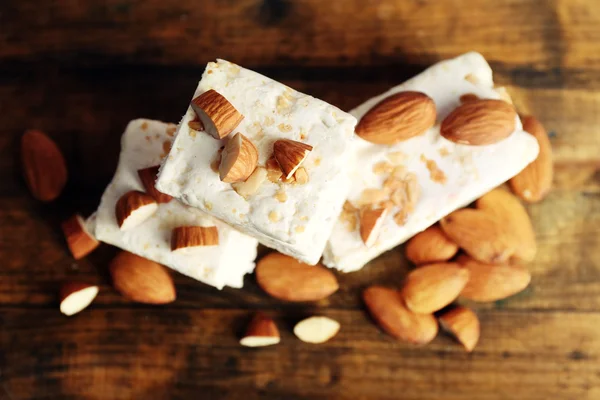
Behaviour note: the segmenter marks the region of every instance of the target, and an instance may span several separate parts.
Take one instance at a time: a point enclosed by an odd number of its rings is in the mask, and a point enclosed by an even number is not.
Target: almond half
[[[61,287],[60,294],[60,310],[64,315],[71,316],[81,311],[90,305],[96,297],[99,290],[98,286],[79,282],[67,282]]]
[[[255,273],[258,285],[267,293],[273,297],[287,301],[316,301],[326,298],[338,290],[339,286],[336,277],[330,270],[325,268],[319,264],[312,266],[301,262],[289,256],[275,252],[267,255],[260,260],[257,264]]]
[[[361,208],[360,215],[360,234],[364,244],[368,247],[373,246],[377,239],[384,221],[388,213],[388,208],[381,208],[371,209],[370,207],[366,206]]]
[[[548,193],[552,187],[553,175],[553,160],[551,143],[544,127],[535,117],[531,116],[522,117],[523,129],[531,134],[537,139],[539,146],[539,152],[538,157],[523,170],[509,181],[512,191],[523,200],[530,203],[541,201]]]
[[[445,217],[440,221],[440,225],[447,236],[466,252],[473,257],[483,262],[492,263],[504,263],[512,257],[519,245],[517,236],[509,230],[506,222],[495,214],[479,210],[469,209],[462,209],[456,211]]]
[[[414,344],[422,345],[431,342],[437,334],[438,330],[438,324],[434,316],[430,314],[416,314],[410,311],[405,305],[400,294],[397,290],[379,286],[372,286],[364,290],[363,295],[363,299],[372,317],[383,330],[390,335],[398,339]]]
[[[436,107],[434,101],[424,93],[411,91],[407,91],[394,94],[382,100],[367,112],[360,120],[356,128],[356,134],[366,141],[378,144],[393,144],[422,134],[434,125],[436,120]]]
[[[531,276],[528,270],[521,266],[515,265],[509,265],[487,264],[479,262],[463,254],[456,260],[462,267],[470,271],[470,278],[460,295],[460,297],[479,302],[492,302],[506,298],[522,291],[528,286],[531,280]]]
[[[221,161],[219,167],[220,180],[227,183],[242,182],[246,181],[256,168],[258,161],[258,150],[250,140],[241,133],[237,133],[229,139],[221,154]]]
[[[323,316],[313,316],[300,321],[295,325],[293,330],[295,335],[304,342],[316,344],[325,343],[336,335],[340,329],[340,324],[336,320]]]
[[[67,181],[67,170],[65,160],[61,152],[55,142],[42,132],[35,130],[29,130],[21,137],[21,154],[24,177],[28,187],[33,196],[38,200],[45,202],[51,201],[57,198],[61,193]]]
[[[475,347],[479,340],[480,334],[480,322],[475,313],[469,308],[462,306],[457,306],[447,311],[446,311],[439,316],[439,319],[441,327],[452,335],[457,341],[463,345],[467,352],[471,352]]]
[[[158,206],[154,198],[144,192],[136,191],[130,191],[121,196],[121,197],[117,202],[115,208],[115,213],[118,224],[121,230],[125,231],[136,227],[152,216],[157,211]]]
[[[74,258],[78,260],[84,257],[98,247],[99,243],[89,232],[86,227],[85,222],[79,214],[75,214],[62,223],[62,229],[70,251]]]
[[[416,313],[423,314],[429,314],[441,309],[449,304],[457,298],[467,283],[469,276],[469,270],[463,268],[459,265],[454,263],[438,263],[420,267],[410,272],[405,279],[404,285],[401,290],[401,294],[408,309]]]
[[[409,240],[406,246],[406,256],[413,264],[420,265],[431,263],[447,261],[456,255],[459,246],[449,238],[438,225],[434,225],[419,233]]]
[[[287,139],[281,139],[274,142],[273,147],[273,154],[283,173],[285,179],[290,179],[306,158],[313,148],[313,147],[307,144],[300,142]]]
[[[110,262],[109,269],[115,289],[125,297],[137,302],[151,304],[164,304],[173,302],[176,298],[176,293],[172,278],[165,267],[155,262],[125,251],[122,251]]]
[[[204,128],[204,130],[216,139],[222,139],[228,135],[240,124],[244,117],[226,98],[213,89],[211,89],[206,92],[193,99],[191,103],[192,108],[199,118]]]
[[[159,170],[159,166],[154,166],[138,170],[138,174],[147,194],[151,196],[155,199],[157,203],[167,203],[172,200],[172,196],[163,193],[159,191],[155,188],[155,184]]]
[[[440,132],[443,137],[455,143],[471,145],[487,145],[495,143],[508,137],[515,129],[516,118],[517,116],[514,106],[502,100],[488,99],[480,99],[466,102],[459,106],[444,119],[441,125]]]
[[[219,244],[218,230],[216,226],[205,227],[201,226],[181,226],[173,229],[171,236],[171,250],[179,252],[189,250],[198,247],[211,246],[215,246]]]
[[[517,244],[513,256],[510,258],[517,261],[528,262],[532,261],[535,257],[537,251],[537,247],[535,233],[529,216],[526,210],[518,199],[508,191],[497,188],[486,194],[476,201],[476,207],[483,211],[497,215],[504,223],[506,227],[516,238]]]
[[[280,342],[280,335],[275,322],[264,314],[259,312],[255,314],[253,318],[250,322],[243,337],[240,341],[240,345],[248,347],[262,347],[277,344]]]

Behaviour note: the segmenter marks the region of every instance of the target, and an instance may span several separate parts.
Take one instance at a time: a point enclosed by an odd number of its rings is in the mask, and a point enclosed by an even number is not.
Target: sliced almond
[[[440,324],[444,330],[448,332],[460,343],[464,346],[467,352],[471,352],[475,347],[480,338],[480,324],[476,314],[469,308],[462,306],[457,306],[452,309],[441,314],[439,317]]]
[[[216,226],[205,227],[201,226],[180,226],[172,230],[171,239],[171,251],[185,251],[196,247],[215,246],[219,244],[219,239],[218,230]]]
[[[448,305],[457,298],[467,283],[469,276],[469,271],[454,263],[438,263],[420,267],[410,272],[406,278],[401,293],[406,305],[411,311],[421,314],[429,314],[437,311]]]
[[[159,170],[159,165],[138,170],[138,174],[147,194],[151,196],[155,199],[157,203],[167,203],[172,200],[172,196],[163,193],[159,191],[155,188],[155,184]]]
[[[274,252],[269,254],[261,259],[257,264],[256,269],[256,277],[258,285],[267,293],[273,297],[287,301],[316,301],[326,298],[338,290],[339,286],[335,275],[328,269],[319,264],[312,266],[301,262],[289,256]]]
[[[90,305],[97,295],[99,290],[98,286],[79,282],[67,282],[61,287],[60,294],[60,310],[64,315],[71,316],[81,311]]]
[[[171,276],[163,266],[157,263],[122,250],[110,263],[109,269],[115,289],[127,298],[137,302],[151,304],[164,304],[173,302],[176,298],[176,294],[174,284]]]
[[[524,262],[530,262],[534,259],[537,252],[537,247],[535,233],[529,216],[526,210],[518,199],[506,190],[498,189],[494,189],[476,201],[476,207],[481,210],[497,215],[498,218],[504,221],[506,227],[516,238],[517,244],[511,259]]]
[[[301,321],[296,324],[293,330],[295,335],[304,342],[316,344],[325,343],[336,335],[340,329],[340,324],[336,320],[323,316],[312,316]]]
[[[65,159],[55,142],[42,132],[35,130],[29,130],[21,137],[21,155],[23,171],[26,183],[33,196],[38,200],[45,202],[51,201],[57,198],[61,193],[67,181],[67,171]]]
[[[500,141],[508,137],[515,129],[515,124],[517,115],[514,107],[510,104],[501,100],[482,99],[466,102],[459,106],[444,119],[441,125],[440,132],[442,136],[449,140],[459,144],[476,145],[489,145]]]
[[[250,175],[254,172],[258,162],[258,150],[250,140],[240,133],[236,133],[233,137],[229,139],[221,155],[221,161],[219,167],[220,180],[227,183],[241,182],[246,181]]]
[[[422,134],[435,124],[436,116],[436,107],[434,101],[424,93],[411,91],[407,91],[394,94],[382,100],[367,112],[360,120],[356,128],[356,134],[366,141],[378,144],[393,144]]]
[[[372,286],[363,291],[363,299],[372,317],[383,330],[390,335],[400,340],[406,341],[410,343],[422,345],[430,342],[434,339],[438,331],[438,324],[434,316],[430,314],[416,314],[412,312],[406,307],[400,294],[397,290],[379,286]]]
[[[541,201],[549,192],[552,186],[553,176],[553,160],[551,143],[544,127],[535,117],[530,116],[522,117],[523,129],[531,134],[537,139],[539,146],[539,152],[538,157],[516,176],[509,181],[512,191],[523,200],[530,203]]]
[[[503,263],[507,261],[512,257],[519,245],[517,237],[508,227],[504,220],[495,214],[479,210],[469,209],[462,209],[456,211],[445,217],[439,222],[445,234],[461,248],[465,250],[471,256],[483,262],[492,263]]]
[[[265,180],[267,179],[268,173],[266,169],[262,167],[257,167],[247,180],[244,182],[238,182],[232,184],[233,189],[241,196],[247,199],[251,196],[256,193]]]
[[[115,213],[118,225],[122,231],[131,229],[139,225],[153,215],[157,211],[158,206],[154,198],[144,192],[136,191],[129,191],[122,196],[117,202],[115,208]]]
[[[78,260],[84,257],[98,247],[99,243],[90,233],[87,229],[84,220],[79,214],[75,214],[62,223],[62,229],[70,251],[74,258]]]
[[[522,266],[514,265],[509,265],[487,264],[479,262],[465,255],[461,255],[456,261],[464,268],[470,270],[470,278],[460,295],[460,297],[479,302],[492,302],[506,298],[522,291],[528,286],[531,280],[531,276],[528,270]]]
[[[193,99],[191,103],[192,108],[199,118],[206,132],[216,139],[222,139],[228,135],[240,124],[244,117],[226,98],[213,89],[211,89],[206,92]]]
[[[377,239],[384,221],[387,216],[389,210],[386,208],[380,208],[372,209],[368,206],[362,208],[360,212],[360,234],[364,244],[368,247],[373,246]]]
[[[248,347],[262,347],[277,344],[280,342],[280,335],[277,326],[273,320],[262,313],[256,313],[250,322],[246,330],[244,337],[240,340],[240,345]]]
[[[455,256],[458,250],[458,245],[449,238],[438,225],[434,225],[419,233],[409,240],[406,246],[406,256],[413,264],[420,265],[446,261]]]
[[[311,151],[312,151],[313,147],[307,144],[300,142],[287,139],[279,139],[273,145],[273,154],[283,173],[285,179],[291,178]]]

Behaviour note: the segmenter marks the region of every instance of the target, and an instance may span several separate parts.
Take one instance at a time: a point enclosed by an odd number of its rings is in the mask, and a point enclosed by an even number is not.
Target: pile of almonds
[[[406,256],[416,267],[406,277],[401,287],[370,286],[362,292],[364,302],[374,321],[388,334],[400,340],[415,344],[424,344],[434,340],[440,325],[451,334],[470,352],[477,345],[480,329],[479,320],[472,310],[456,303],[457,298],[478,302],[492,302],[514,295],[527,287],[532,277],[524,265],[534,259],[536,252],[535,234],[527,212],[517,197],[505,189],[497,188],[477,200],[473,207],[458,210],[445,217],[437,224],[414,236],[405,246]],[[286,302],[315,302],[326,298],[338,290],[339,285],[334,273],[320,265],[310,266],[280,253],[270,253],[258,262],[255,273],[258,285],[270,296]],[[150,304],[167,304],[176,300],[176,289],[169,271],[162,265],[122,250],[110,263],[109,270],[116,290],[129,300]],[[67,181],[66,163],[56,144],[40,131],[27,131],[22,138],[21,151],[25,180],[33,196],[40,201],[52,201],[59,197]],[[549,191],[552,181],[552,157],[550,143],[542,125],[534,117],[524,117],[524,129],[536,137],[540,145],[540,153],[537,159],[509,182],[510,189],[524,202],[541,201]],[[334,337],[340,330],[339,322],[324,316],[313,316],[296,323],[293,334],[306,343],[322,343]],[[66,315],[72,315],[86,308],[98,294],[98,286],[80,282],[66,282],[60,290],[60,311]],[[82,216],[75,214],[62,224],[68,247],[75,259],[82,259],[100,244],[87,232]],[[263,313],[256,313],[250,322],[240,342],[243,346],[256,347],[278,344],[280,340],[279,331],[274,321]],[[159,202],[168,202],[171,198],[152,189],[152,185],[146,185],[148,199]],[[154,181],[156,169],[140,172],[141,181]],[[283,171],[289,177],[296,171]],[[367,242],[370,235],[365,233],[363,239]],[[468,137],[470,132],[462,132],[463,137]],[[447,136],[457,132],[446,131]],[[308,149],[301,149],[303,156]],[[179,235],[191,234],[183,231]]]

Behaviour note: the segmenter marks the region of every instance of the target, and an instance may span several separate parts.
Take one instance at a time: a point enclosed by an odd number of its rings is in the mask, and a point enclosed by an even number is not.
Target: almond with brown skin
[[[247,180],[257,167],[258,159],[258,151],[254,144],[246,137],[240,133],[237,133],[229,139],[221,154],[221,161],[219,167],[220,180],[227,183],[242,182]]]
[[[287,139],[279,139],[273,145],[273,154],[283,173],[284,179],[290,179],[306,158],[313,148],[313,147],[307,144],[300,142]]]
[[[449,140],[459,144],[476,145],[487,145],[496,143],[508,137],[515,129],[516,119],[517,115],[513,105],[501,100],[481,99],[466,102],[459,106],[444,119],[441,125],[440,132],[442,136]]]
[[[215,246],[219,244],[218,230],[216,226],[205,227],[201,226],[180,226],[172,230],[171,239],[171,251],[184,251],[198,247]]]
[[[274,321],[264,314],[259,312],[254,315],[247,328],[243,338],[240,340],[240,344],[247,347],[262,347],[277,344],[280,342],[280,334]]]
[[[138,170],[138,174],[147,194],[151,196],[155,199],[157,203],[167,203],[172,200],[172,196],[163,193],[159,191],[155,188],[155,184],[157,176],[159,170],[159,166],[150,167]]]
[[[155,262],[125,251],[121,251],[110,263],[109,269],[115,289],[125,297],[137,302],[151,304],[164,304],[173,302],[176,298],[176,293],[172,278],[165,267]]]
[[[412,91],[407,91],[394,94],[382,100],[367,112],[360,120],[356,128],[356,134],[366,141],[378,144],[393,144],[422,134],[434,125],[436,120],[436,107],[434,101],[424,93]]]
[[[441,309],[449,304],[456,299],[466,285],[469,278],[469,271],[454,263],[440,263],[422,266],[410,272],[407,276],[401,290],[401,294],[408,309],[416,313],[423,314],[430,314]]]
[[[457,306],[442,313],[439,317],[440,324],[442,328],[451,334],[457,341],[463,345],[467,352],[471,352],[475,347],[478,342],[480,335],[480,324],[476,314],[469,308],[462,306]]]
[[[75,214],[62,223],[62,229],[70,251],[74,258],[78,260],[90,253],[99,246],[99,243],[91,233],[86,229],[85,222],[79,214]]]
[[[413,264],[420,265],[446,261],[455,256],[458,250],[458,245],[449,238],[438,225],[434,225],[419,233],[409,240],[406,246],[406,256]]]
[[[539,146],[539,152],[538,157],[523,170],[509,181],[512,191],[523,200],[531,203],[541,201],[549,192],[552,186],[553,176],[553,160],[551,143],[544,127],[535,117],[531,116],[522,117],[523,129],[531,134],[537,139]]]
[[[98,286],[80,282],[67,282],[61,287],[60,294],[60,310],[64,315],[71,316],[81,311],[90,305],[97,295],[99,290]]]
[[[269,254],[261,259],[257,264],[256,269],[256,277],[258,285],[267,293],[273,297],[287,301],[316,301],[326,298],[335,292],[339,287],[336,277],[332,272],[319,264],[312,266],[301,262],[289,256],[274,252]]]
[[[360,234],[365,246],[370,247],[374,244],[378,237],[383,223],[388,213],[388,208],[377,208],[373,209],[369,206],[361,207],[360,216]]]
[[[497,215],[499,219],[503,220],[507,229],[516,236],[517,246],[511,259],[516,261],[529,262],[534,259],[537,251],[537,247],[535,233],[529,216],[526,210],[518,199],[508,191],[497,188],[486,194],[476,201],[476,207],[481,210]]]
[[[205,131],[216,139],[222,139],[228,135],[240,124],[244,117],[226,98],[213,89],[211,89],[206,92],[193,99],[191,103],[192,108],[199,118]]]
[[[487,264],[479,262],[465,255],[462,255],[456,260],[462,267],[470,271],[470,278],[467,284],[461,293],[460,297],[479,302],[492,302],[506,298],[522,291],[528,286],[531,280],[531,276],[528,270],[521,266],[515,265],[509,265]]]
[[[473,209],[462,209],[456,211],[445,217],[440,221],[440,225],[446,235],[461,248],[474,258],[483,262],[492,263],[503,263],[508,261],[513,255],[519,245],[517,236],[509,230],[504,220],[495,214]]]
[[[33,196],[38,200],[45,202],[51,201],[57,198],[61,193],[67,181],[67,170],[65,160],[61,152],[55,142],[42,132],[35,130],[29,130],[21,137],[21,153],[23,172],[28,187]]]
[[[405,341],[414,344],[422,345],[430,342],[434,339],[438,331],[438,324],[434,316],[430,314],[416,314],[410,311],[405,305],[400,293],[396,290],[379,286],[371,286],[363,291],[363,299],[372,317],[385,332],[397,339]]]
[[[142,223],[154,214],[157,210],[158,206],[154,198],[144,192],[136,191],[130,191],[121,196],[115,206],[115,214],[117,222],[121,230],[125,231],[134,228]]]

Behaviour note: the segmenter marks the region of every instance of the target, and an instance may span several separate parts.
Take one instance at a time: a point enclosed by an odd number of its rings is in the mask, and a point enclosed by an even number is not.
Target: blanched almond
[[[408,309],[416,313],[423,314],[429,314],[439,310],[446,306],[456,299],[466,285],[469,278],[469,271],[454,263],[437,263],[423,266],[415,269],[408,274],[401,290],[401,294]]]
[[[70,251],[74,258],[78,260],[90,253],[99,246],[99,242],[90,233],[87,229],[84,220],[79,214],[75,214],[62,223],[62,229]]]
[[[153,215],[157,211],[158,206],[154,198],[144,192],[136,191],[130,191],[121,196],[121,197],[117,202],[115,208],[115,213],[118,225],[122,231],[131,229],[139,225]]]
[[[171,241],[171,251],[182,251],[191,249],[196,247],[215,246],[219,244],[218,230],[216,226],[205,227],[201,226],[180,226],[172,230]]]
[[[360,217],[360,234],[364,244],[368,247],[373,246],[379,235],[383,223],[388,214],[388,208],[379,208],[373,209],[368,206],[361,208]]]
[[[480,324],[476,314],[469,308],[462,306],[457,306],[441,314],[439,318],[441,327],[448,332],[460,343],[464,346],[467,352],[471,352],[478,342],[480,335]]]
[[[264,314],[259,312],[254,315],[247,328],[244,337],[240,340],[240,344],[247,347],[262,347],[277,344],[280,342],[280,335],[275,322]]]
[[[221,155],[221,160],[219,168],[220,180],[227,183],[242,182],[246,181],[256,168],[258,161],[258,151],[254,145],[250,140],[240,133],[237,133],[229,139]]]
[[[287,301],[315,301],[323,299],[334,293],[339,287],[336,277],[330,270],[325,268],[319,264],[312,266],[301,262],[289,256],[275,252],[269,254],[261,259],[257,264],[255,273],[258,285],[267,293],[273,297]]]
[[[394,94],[382,100],[367,112],[360,120],[356,128],[356,134],[366,141],[378,144],[393,144],[422,134],[435,124],[436,116],[436,107],[434,101],[424,93],[411,91],[407,91]]]
[[[157,203],[167,203],[172,200],[172,196],[163,193],[159,191],[155,188],[155,184],[157,176],[159,169],[159,165],[138,170],[138,174],[147,194],[151,196],[155,199]]]
[[[237,182],[232,184],[233,189],[241,196],[246,199],[256,193],[264,181],[267,179],[268,173],[266,169],[262,167],[256,167],[253,173],[249,176],[247,180],[243,182]]]
[[[208,133],[216,139],[222,139],[231,133],[240,123],[244,118],[226,98],[211,88],[206,92],[193,99],[191,103],[191,107],[200,119],[205,130]]]
[[[307,144],[300,142],[287,139],[279,139],[273,145],[273,154],[280,167],[283,172],[284,178],[287,179],[291,178],[311,151],[312,151],[313,147]]]
[[[90,305],[97,295],[99,290],[98,286],[79,282],[67,282],[61,287],[60,294],[60,311],[67,316],[73,315],[81,311]]]
[[[434,339],[438,331],[438,324],[434,316],[430,314],[416,314],[410,311],[405,305],[400,294],[397,290],[379,286],[372,286],[364,290],[363,295],[363,299],[372,317],[383,330],[390,335],[400,340],[406,341],[410,343],[422,345],[430,342]]]
[[[318,344],[326,342],[335,336],[339,332],[340,328],[339,322],[324,316],[312,316],[297,323],[294,328],[294,333],[301,341],[308,343]]]
[[[449,238],[438,225],[434,225],[419,233],[409,240],[406,246],[406,257],[412,262],[417,265],[446,261],[454,257],[458,250],[458,245]]]

